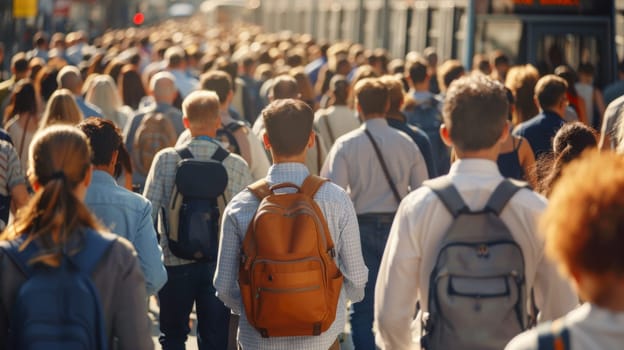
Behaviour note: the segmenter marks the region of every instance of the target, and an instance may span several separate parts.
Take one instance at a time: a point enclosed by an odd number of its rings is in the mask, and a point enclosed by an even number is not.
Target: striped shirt
[[[144,196],[152,202],[152,215],[154,222],[157,222],[159,213],[162,209],[169,205],[174,185],[177,165],[181,159],[174,148],[166,148],[157,153],[154,159],[146,180]],[[246,162],[239,156],[231,153],[222,163],[226,170],[228,175],[228,183],[224,193],[226,203],[252,181]],[[210,160],[217,149],[218,145],[212,141],[194,138],[187,144],[195,159],[200,160]],[[182,259],[177,257],[172,254],[168,246],[167,236],[161,233],[160,243],[163,253],[165,266],[174,266],[193,263],[196,261]]]
[[[242,191],[229,203],[224,213],[219,251],[219,257],[214,282],[218,297],[235,313],[240,315],[238,339],[243,349],[303,350],[308,349],[328,349],[333,343],[344,328],[346,320],[346,299],[356,302],[363,298],[368,272],[362,257],[357,220],[353,206],[347,194],[337,186],[328,182],[321,186],[314,199],[325,216],[336,250],[337,264],[344,276],[344,283],[337,308],[335,321],[326,332],[318,336],[282,337],[264,338],[248,323],[242,303],[238,282],[238,276],[241,246],[248,227],[259,205],[257,198],[248,190]],[[290,182],[300,186],[310,173],[303,163],[281,163],[272,166],[266,179],[271,184]]]

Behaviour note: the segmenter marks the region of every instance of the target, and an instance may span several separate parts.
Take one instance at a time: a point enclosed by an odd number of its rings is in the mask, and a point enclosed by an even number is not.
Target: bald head
[[[175,84],[175,77],[171,73],[167,72],[159,72],[152,77],[150,81],[150,89],[156,101],[162,103],[172,104],[175,99],[177,94],[177,90]]]
[[[300,94],[297,82],[294,78],[288,75],[282,75],[275,78],[271,89],[269,94],[269,98],[273,101],[283,99],[298,99]]]
[[[81,92],[83,82],[82,77],[80,71],[77,67],[73,66],[65,66],[59,71],[57,78],[57,83],[59,88],[65,88],[69,90],[74,94],[80,94]]]

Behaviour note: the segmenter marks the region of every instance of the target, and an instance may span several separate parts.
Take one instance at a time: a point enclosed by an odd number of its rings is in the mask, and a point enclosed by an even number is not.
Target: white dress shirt
[[[336,106],[331,106],[325,109],[318,110],[315,115],[314,125],[320,136],[328,147],[331,147],[337,138],[359,127],[360,123],[355,114],[355,111],[346,106],[338,105]]]
[[[425,161],[418,147],[408,135],[389,126],[385,118],[374,118],[366,121],[358,128],[338,138],[332,147],[321,170],[321,176],[328,178],[348,192],[354,204],[357,214],[378,213],[394,213],[398,205],[382,169],[381,165],[370,140],[365,133],[365,129],[369,130],[378,145],[391,177],[401,197],[420,186],[422,182],[428,178],[428,173]]]
[[[414,317],[416,303],[420,300],[421,312],[428,312],[428,301],[429,279],[439,251],[439,245],[452,220],[451,215],[430,188],[424,186],[410,194],[402,201],[394,220],[385,250],[376,284],[375,303],[376,343],[382,349],[420,349],[417,338],[412,340],[412,331],[419,335],[419,330],[410,327]],[[527,292],[534,288],[536,305],[541,312],[540,319],[551,320],[563,315],[575,307],[578,300],[570,284],[559,275],[555,267],[544,255],[544,244],[537,232],[536,221],[547,205],[543,197],[527,189],[521,189],[509,202],[501,214],[502,221],[507,225],[523,252],[526,269],[525,273]],[[482,159],[458,160],[452,166],[448,175],[470,209],[479,210],[483,208],[496,187],[503,179],[495,162]],[[418,326],[420,321],[413,323]]]
[[[577,309],[572,311],[562,318],[563,324],[569,331],[570,349],[576,349],[598,350],[619,349],[624,348],[624,312],[615,312],[587,303]],[[534,329],[515,337],[507,346],[504,350],[538,350],[538,332]]]

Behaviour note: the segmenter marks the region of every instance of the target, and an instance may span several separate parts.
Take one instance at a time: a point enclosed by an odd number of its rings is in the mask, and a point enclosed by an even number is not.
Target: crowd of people
[[[34,325],[24,316],[55,303],[43,299],[30,306],[24,298],[36,298],[42,275],[76,266],[91,277],[85,283],[99,301],[101,338],[93,348],[152,349],[146,303],[147,297],[158,296],[161,348],[184,349],[193,307],[197,314],[197,339],[199,349],[339,349],[347,321],[355,349],[539,349],[559,341],[574,349],[617,349],[624,343],[624,262],[618,248],[624,244],[624,122],[621,117],[624,104],[624,60],[620,66],[621,80],[601,90],[593,85],[594,67],[587,61],[575,69],[564,64],[543,75],[531,64],[514,64],[502,51],[475,56],[472,68],[452,59],[439,63],[434,48],[392,59],[386,51],[351,43],[325,43],[306,35],[265,33],[255,26],[220,31],[190,19],[184,26],[170,21],[156,27],[110,31],[90,41],[81,32],[34,35],[33,50],[12,55],[10,78],[0,83],[0,221],[0,349],[28,349],[40,338],[56,339],[52,330]],[[260,214],[274,213],[292,190],[313,199],[312,209],[293,209],[265,226]],[[308,322],[304,300],[317,309],[328,306],[335,316],[301,331],[294,325]],[[294,253],[322,241],[329,248],[305,257],[288,266]],[[312,230],[305,219],[284,222],[304,211],[317,221]],[[324,275],[321,285],[305,286],[303,282]],[[270,250],[283,250],[279,258],[257,255]],[[303,234],[320,235],[313,241],[300,241]],[[489,273],[477,279],[471,268]],[[67,281],[70,274],[53,274],[58,280]],[[68,311],[71,302],[65,299],[60,305]],[[300,261],[321,261],[320,267]],[[510,270],[493,273],[494,266]]]

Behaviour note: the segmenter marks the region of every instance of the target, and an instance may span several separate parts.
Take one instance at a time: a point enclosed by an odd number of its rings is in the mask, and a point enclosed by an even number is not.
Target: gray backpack
[[[503,209],[515,193],[527,184],[505,180],[495,189],[484,209],[480,211],[471,211],[447,176],[423,183],[433,190],[454,218],[452,223],[442,239],[439,252],[430,279],[428,308],[429,316],[423,323],[422,347],[428,350],[450,349],[473,350],[501,350],[516,335],[528,328],[531,322],[527,310],[527,293],[525,289],[525,266],[523,254],[508,228],[499,217]]]

